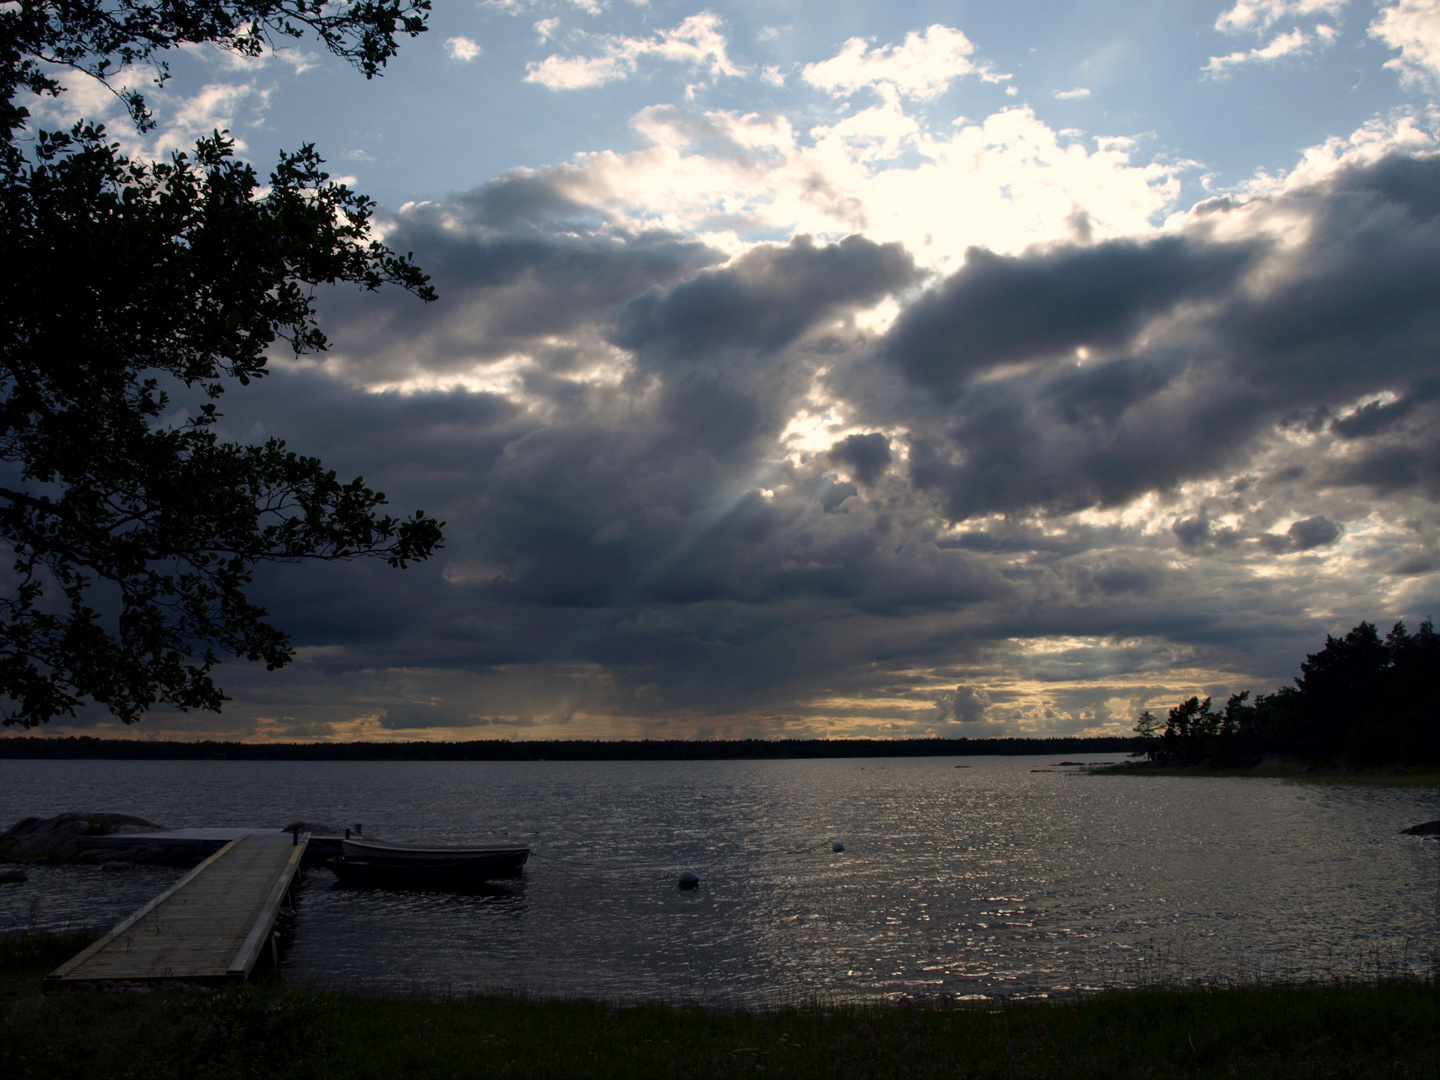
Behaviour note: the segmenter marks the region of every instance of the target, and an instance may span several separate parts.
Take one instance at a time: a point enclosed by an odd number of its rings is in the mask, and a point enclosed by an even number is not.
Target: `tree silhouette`
[[[1231,695],[1222,714],[1212,712],[1209,699],[1190,698],[1170,710],[1163,733],[1157,734],[1159,723],[1147,710],[1134,728],[1141,736],[1138,751],[1155,763],[1237,765],[1270,754],[1302,758],[1310,761],[1370,765],[1388,763],[1440,763],[1440,636],[1427,618],[1413,635],[1398,621],[1382,642],[1374,625],[1364,621],[1341,638],[1327,636],[1325,648],[1306,657],[1294,686],[1249,700],[1249,691]]]
[[[385,496],[271,440],[260,446],[222,442],[214,432],[222,392],[265,375],[267,352],[281,340],[297,355],[326,348],[310,298],[321,283],[349,282],[370,290],[392,282],[427,300],[434,296],[418,266],[368,238],[372,202],[329,179],[313,146],[282,156],[264,183],[220,132],[159,163],[126,158],[97,124],[82,122],[65,132],[31,130],[25,96],[63,93],[54,66],[74,67],[110,85],[131,65],[183,44],[209,42],[253,56],[276,38],[311,32],[370,77],[396,52],[396,35],[422,32],[429,0],[334,5],[313,0],[28,0],[0,8],[0,230],[6,254],[0,284],[0,533],[13,565],[0,593],[0,711],[5,723],[35,726],[93,699],[128,724],[156,704],[218,710],[225,697],[210,675],[222,651],[277,668],[294,656],[288,639],[245,594],[255,565],[264,560],[383,558],[396,567],[427,557],[441,543],[440,523],[420,512],[406,519],[382,514]],[[141,94],[117,88],[141,130],[154,125]]]

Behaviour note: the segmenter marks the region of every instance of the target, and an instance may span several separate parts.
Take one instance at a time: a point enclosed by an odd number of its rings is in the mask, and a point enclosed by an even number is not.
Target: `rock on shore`
[[[31,859],[88,862],[130,861],[128,852],[121,853],[112,848],[101,848],[89,842],[97,836],[136,834],[164,831],[164,826],[146,819],[125,814],[76,812],[63,814],[50,818],[27,817],[0,835],[0,861],[17,861]]]

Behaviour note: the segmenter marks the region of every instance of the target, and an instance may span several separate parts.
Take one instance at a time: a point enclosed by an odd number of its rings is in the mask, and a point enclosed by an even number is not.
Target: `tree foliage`
[[[1427,618],[1413,634],[1399,621],[1382,641],[1374,624],[1363,622],[1341,638],[1327,636],[1325,648],[1306,657],[1294,686],[1251,699],[1248,691],[1230,696],[1222,713],[1213,710],[1210,698],[1192,697],[1170,709],[1164,726],[1147,710],[1135,725],[1142,753],[1158,764],[1237,766],[1268,754],[1299,757],[1316,762],[1348,762],[1359,766],[1392,763],[1440,763],[1440,636]]]
[[[184,45],[208,43],[249,57],[259,56],[279,38],[298,38],[312,32],[335,54],[357,66],[368,78],[376,76],[397,50],[396,34],[417,35],[425,30],[431,0],[236,0],[21,0],[13,7],[0,12],[0,88],[6,104],[0,112],[0,129],[7,139],[29,113],[16,99],[17,90],[53,96],[64,91],[56,69],[72,68],[105,82],[140,64],[153,64],[155,83],[162,84],[169,78],[163,52]],[[113,87],[142,129],[151,126],[150,115],[139,90]]]
[[[156,704],[217,710],[225,697],[210,674],[224,652],[278,668],[294,655],[287,638],[246,595],[254,565],[265,560],[383,558],[396,567],[427,557],[441,543],[440,523],[420,512],[403,519],[381,513],[385,496],[271,440],[260,446],[222,442],[215,430],[224,389],[264,376],[267,353],[281,341],[297,355],[326,348],[312,302],[315,287],[344,281],[372,291],[388,283],[433,299],[427,278],[413,262],[370,239],[371,201],[330,180],[312,146],[282,156],[264,183],[220,132],[161,162],[127,158],[99,125],[81,122],[68,131],[31,130],[26,95],[62,93],[55,71],[68,65],[107,82],[176,45],[206,41],[253,56],[275,37],[311,32],[371,76],[396,52],[396,34],[423,31],[428,0],[343,4],[258,0],[26,0],[0,9],[0,129],[0,239],[0,538],[12,556],[12,572],[0,595],[0,712],[6,724],[37,725],[93,699],[128,723]],[[120,90],[141,128],[151,121],[141,96]]]

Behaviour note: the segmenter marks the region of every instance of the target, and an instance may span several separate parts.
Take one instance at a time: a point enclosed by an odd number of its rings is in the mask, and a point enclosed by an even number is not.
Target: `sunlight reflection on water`
[[[308,763],[0,761],[0,822],[79,809],[135,813],[174,827],[217,825],[281,826],[294,819],[366,824],[367,832],[399,840],[523,839],[535,848],[524,879],[472,896],[339,889],[327,870],[307,871],[286,972],[339,985],[439,991],[510,988],[534,993],[764,1003],[814,996],[870,997],[1039,993],[1164,977],[1202,980],[1349,975],[1385,970],[1431,971],[1435,963],[1440,843],[1397,831],[1435,814],[1434,791],[1302,786],[1267,780],[1104,777],[1033,771],[1056,758],[634,763]],[[111,923],[166,886],[174,871],[41,868],[26,886],[0,886],[0,928]],[[700,890],[681,892],[675,880],[687,868],[703,878]]]

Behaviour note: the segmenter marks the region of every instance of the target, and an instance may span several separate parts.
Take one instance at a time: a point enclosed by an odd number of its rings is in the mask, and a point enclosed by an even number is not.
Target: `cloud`
[[[1224,78],[1233,69],[1244,64],[1271,63],[1286,57],[1306,54],[1317,44],[1323,47],[1333,44],[1338,36],[1338,31],[1326,25],[1319,25],[1312,35],[1299,29],[1277,36],[1264,46],[1248,50],[1239,50],[1224,56],[1212,56],[1202,70],[1208,78]]]
[[[703,445],[710,453],[729,455],[756,438],[778,433],[784,426],[792,402],[809,389],[804,366],[775,364],[773,359],[821,323],[855,307],[868,307],[918,279],[912,259],[897,245],[877,245],[855,236],[833,245],[817,246],[810,237],[799,237],[784,246],[759,246],[720,270],[704,272],[666,291],[653,289],[619,310],[609,341],[635,355],[641,376],[663,376],[656,397],[657,413],[690,443]]]
[[[373,702],[385,731],[466,732],[494,717],[534,717],[536,733],[775,732],[779,715],[825,719],[830,731],[1060,732],[1103,728],[1168,697],[1283,681],[1322,628],[1308,612],[1319,594],[1372,615],[1371,580],[1397,581],[1425,597],[1434,555],[1401,520],[1437,521],[1429,433],[1440,428],[1425,359],[1360,334],[1381,309],[1400,328],[1425,314],[1428,283],[1405,302],[1394,286],[1430,252],[1436,161],[1389,156],[1300,189],[1192,215],[1154,239],[1047,247],[1007,257],[982,254],[914,300],[879,340],[847,326],[863,307],[915,285],[904,251],[862,239],[761,244],[722,264],[670,262],[663,282],[631,277],[580,320],[620,367],[613,380],[574,378],[537,350],[505,392],[428,391],[376,394],[297,371],[249,399],[272,430],[304,429],[305,447],[382,483],[399,505],[422,505],[451,523],[444,565],[388,577],[367,566],[302,577],[276,567],[265,600],[300,640],[341,649],[315,656],[322,681],[270,702],[271,715],[317,718],[324,693]],[[449,291],[482,290],[494,272],[488,259],[450,261],[449,250],[505,251],[522,235],[548,260],[574,257],[576,209],[550,177],[521,174],[400,223],[451,220],[449,228],[404,233],[426,266],[441,254]],[[1293,307],[1316,289],[1323,307],[1348,290],[1355,304],[1319,330],[1352,358],[1344,368],[1291,366],[1281,327],[1315,319]],[[839,430],[808,454],[786,446],[785,421],[825,400]],[[659,239],[595,223],[614,266],[645,265]],[[958,336],[959,374],[914,333],[944,313],[967,315],[934,331],[936,343]],[[1364,234],[1367,270],[1349,258]],[[559,297],[573,286],[547,270]],[[598,266],[583,279],[622,278]],[[1074,341],[1092,343],[1077,367]],[[1414,323],[1406,341],[1434,334]]]
[[[987,723],[988,714],[994,704],[986,690],[963,685],[956,687],[953,692],[943,695],[938,703],[940,710],[938,722],[941,726],[940,737],[975,737],[985,734],[974,729],[973,725]]]
[[[1402,398],[1388,393],[1385,398],[1365,402],[1346,414],[1333,418],[1329,426],[1330,430],[1344,439],[1368,438],[1390,432],[1421,408],[1440,395],[1440,381],[1422,381]]]
[[[213,83],[207,85],[169,114],[156,135],[152,137],[154,152],[157,156],[171,151],[192,149],[196,139],[218,130],[228,130],[237,127],[235,116],[242,105],[259,106],[263,108],[267,94],[252,84]],[[243,150],[246,145],[242,139],[237,139],[237,148]]]
[[[1316,516],[1293,522],[1287,531],[1287,535],[1291,540],[1297,550],[1308,550],[1331,544],[1339,538],[1341,531],[1340,527],[1321,515]]]
[[[160,159],[175,151],[192,151],[196,140],[217,130],[230,131],[240,152],[248,148],[242,133],[256,115],[263,115],[271,93],[252,79],[241,82],[210,82],[188,96],[162,97],[154,103],[158,125],[148,137],[139,133],[124,117],[119,98],[97,81],[78,72],[66,72],[60,77],[67,91],[55,99],[40,98],[28,106],[41,123],[68,126],[81,119],[112,122],[107,132],[121,146],[121,152],[143,158]]]
[[[802,78],[811,85],[839,96],[849,96],[864,88],[887,89],[896,94],[924,100],[938,96],[957,78],[973,74],[988,82],[1003,81],[1011,76],[996,74],[988,61],[971,59],[976,47],[961,31],[935,23],[920,33],[910,32],[902,44],[872,47],[869,41],[859,37],[849,39],[837,55],[827,60],[807,65],[802,71]]]
[[[1183,163],[1161,159],[1140,139],[1056,132],[1023,107],[958,122],[927,112],[927,69],[896,63],[907,42],[855,51],[854,87],[880,87],[873,100],[814,93],[792,114],[651,106],[635,116],[632,149],[591,153],[376,216],[376,234],[433,274],[441,300],[323,290],[318,301],[332,350],[300,364],[277,356],[268,377],[220,401],[224,439],[277,437],[386,492],[399,513],[422,507],[448,523],[442,555],[400,574],[366,564],[264,568],[254,594],[303,649],[300,661],[277,674],[227,664],[227,731],[403,738],[533,735],[1040,734],[1127,728],[1140,708],[1163,708],[1187,694],[1273,689],[1320,640],[1363,619],[1423,618],[1440,599],[1440,404],[1432,350],[1440,335],[1440,164],[1423,123],[1399,116],[1309,148],[1287,173],[1257,176],[1194,208],[1178,204]]]
[[[1217,30],[1234,35],[1246,33],[1259,34],[1268,33],[1276,23],[1283,19],[1307,20],[1313,23],[1308,31],[1297,26],[1287,33],[1276,34],[1264,45],[1249,49],[1241,49],[1222,56],[1212,56],[1202,71],[1205,78],[1218,79],[1227,77],[1233,69],[1242,65],[1274,63],[1284,58],[1309,54],[1315,47],[1326,48],[1338,40],[1339,30],[1332,24],[1314,21],[1322,18],[1339,19],[1349,0],[1241,0],[1231,8],[1221,13],[1214,26]]]
[[[860,230],[877,242],[901,241],[924,266],[954,268],[970,245],[1011,252],[1070,232],[1078,208],[1084,210],[1094,239],[1145,232],[1178,194],[1185,163],[1141,161],[1135,141],[1118,139],[1079,140],[1074,133],[1058,134],[1026,107],[1008,107],[981,120],[929,125],[898,100],[855,111],[838,111],[835,120],[798,131],[785,116],[649,107],[635,116],[635,129],[645,145],[631,153],[590,153],[548,173],[580,198],[634,229],[652,226],[688,231],[732,252],[761,238],[806,233],[832,240]],[[916,204],[928,207],[925,215],[912,213]]]
[[[442,204],[417,204],[403,209],[390,221],[386,241],[400,250],[426,251],[426,266],[442,296],[428,308],[402,301],[379,303],[359,293],[335,292],[325,302],[335,326],[334,350],[344,357],[345,376],[375,387],[461,386],[508,393],[519,390],[515,365],[535,364],[559,377],[584,380],[615,359],[596,322],[614,307],[653,286],[668,283],[724,258],[723,254],[696,241],[660,229],[637,232],[601,223],[561,185],[544,175],[520,171]]]
[[[1057,100],[1076,100],[1088,98],[1092,93],[1088,88],[1079,87],[1066,91],[1055,91],[1052,96]]]
[[[738,77],[743,73],[728,57],[726,39],[720,30],[721,20],[711,13],[705,12],[687,18],[675,27],[648,38],[633,38],[614,35],[599,36],[600,53],[593,56],[563,56],[555,54],[528,65],[526,79],[556,91],[585,89],[628,78],[636,72],[640,59],[653,58],[705,71],[712,80],[723,76]]]
[[[1401,0],[1401,2],[1382,8],[1369,28],[1369,34],[1393,49],[1400,50],[1402,55],[1386,63],[1386,67],[1399,72],[1404,78],[1414,81],[1434,81],[1440,77],[1440,0]]]
[[[292,75],[299,75],[314,69],[319,59],[318,54],[294,47],[266,44],[258,55],[253,56],[218,48],[209,44],[192,43],[180,46],[180,50],[210,66],[217,67],[223,71],[255,73],[277,61],[289,68]]]
[[[852,434],[832,446],[828,454],[830,460],[837,465],[848,468],[857,481],[867,485],[872,484],[882,475],[893,459],[889,439],[882,433],[875,432],[866,434]]]
[[[888,336],[890,356],[913,380],[935,388],[957,389],[965,380],[996,365],[1071,355],[1078,349],[1119,344],[1135,334],[1144,323],[1184,301],[1204,300],[1233,286],[1256,254],[1249,245],[1200,244],[1179,235],[1142,242],[1115,240],[1091,246],[1064,246],[1045,254],[1005,257],[977,247],[967,252],[965,265],[939,288],[908,308]]]
[[[1216,20],[1215,28],[1224,32],[1235,33],[1249,31],[1262,32],[1281,19],[1325,16],[1338,19],[1350,0],[1240,0],[1234,6],[1222,12]]]
[[[472,61],[481,54],[481,48],[475,41],[467,37],[457,36],[446,39],[447,52],[451,58],[464,62]]]
[[[1331,544],[1337,540],[1341,534],[1340,527],[1323,516],[1316,516],[1293,522],[1284,533],[1266,533],[1258,537],[1261,548],[1277,554],[1308,551]]]
[[[153,160],[166,158],[175,151],[193,151],[195,141],[216,131],[228,132],[241,155],[248,149],[246,130],[263,122],[277,85],[265,76],[278,63],[288,69],[286,75],[299,76],[314,67],[316,55],[295,49],[266,47],[259,56],[250,57],[205,45],[182,47],[187,61],[198,65],[203,77],[217,76],[189,93],[157,92],[151,82],[159,73],[145,66],[123,68],[112,82],[116,90],[135,89],[142,91],[157,123],[149,134],[137,131],[127,115],[121,99],[107,84],[73,69],[59,69],[56,74],[65,91],[55,98],[41,96],[26,104],[39,124],[68,127],[80,120],[107,123],[107,134],[127,156]]]
[[[887,335],[883,352],[908,380],[932,392],[947,426],[921,433],[909,416],[911,482],[936,493],[953,521],[1043,506],[1056,513],[1121,503],[1230,467],[1306,410],[1331,408],[1384,388],[1408,404],[1384,410],[1366,404],[1344,414],[1335,434],[1354,439],[1365,430],[1386,449],[1338,451],[1332,467],[1338,481],[1393,489],[1430,484],[1429,441],[1396,442],[1398,430],[1425,430],[1432,376],[1426,343],[1440,333],[1440,276],[1430,263],[1440,255],[1440,221],[1433,193],[1440,189],[1440,158],[1386,158],[1372,166],[1342,168],[1321,185],[1225,211],[1199,212],[1178,235],[1001,257],[975,250],[963,268],[905,310]],[[1202,518],[1175,527],[1180,540],[1195,544],[1209,529]],[[1279,243],[1265,234],[1304,221],[1304,242]],[[900,416],[878,412],[870,421],[895,424]],[[1287,534],[1297,545],[1319,534]]]
[[[912,258],[899,244],[878,245],[857,235],[831,245],[817,246],[810,236],[799,236],[785,246],[759,245],[721,270],[704,272],[664,293],[654,290],[630,302],[619,314],[612,341],[647,358],[649,363],[671,365],[722,356],[732,369],[737,351],[773,353],[790,345],[818,321],[847,308],[872,306],[890,293],[916,282],[919,277]]]
[[[434,272],[445,300],[430,310],[381,295],[360,309],[325,300],[337,344],[325,367],[292,369],[260,415],[277,431],[305,431],[304,447],[381,483],[399,505],[422,505],[451,523],[444,563],[397,582],[371,575],[322,585],[276,573],[265,602],[308,643],[344,646],[322,664],[329,689],[391,708],[424,698],[457,728],[491,716],[567,717],[572,732],[776,732],[782,715],[843,732],[927,732],[956,685],[988,694],[987,732],[1098,730],[1168,696],[1281,682],[1317,637],[1374,614],[1377,581],[1413,621],[1435,589],[1425,530],[1440,527],[1440,411],[1425,343],[1435,341],[1440,164],[1402,123],[1313,149],[1292,172],[1128,236],[1075,241],[1068,202],[1045,243],[968,250],[960,267],[927,277],[910,247],[870,235],[716,246],[688,238],[704,200],[667,218],[655,209],[686,169],[780,190],[804,145],[724,114],[649,111],[643,119],[660,138],[649,150],[510,175],[474,191],[398,212],[385,235]],[[271,712],[296,718],[317,707],[286,700]],[[547,687],[563,667],[570,690],[562,702]],[[433,670],[424,693],[398,671]],[[1337,623],[1312,614],[1322,594]],[[1033,138],[1028,122],[999,130]]]

